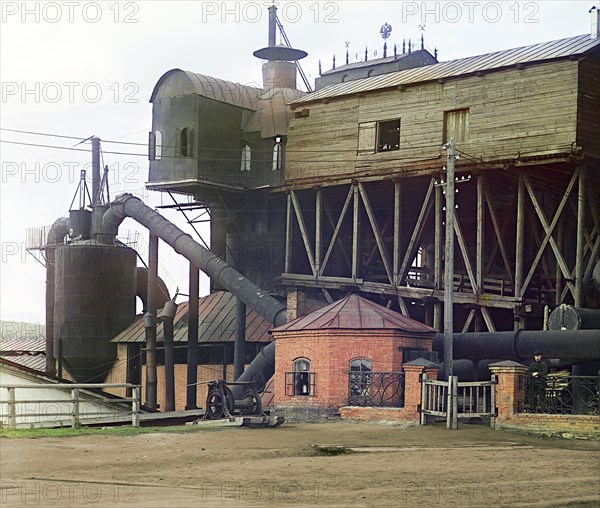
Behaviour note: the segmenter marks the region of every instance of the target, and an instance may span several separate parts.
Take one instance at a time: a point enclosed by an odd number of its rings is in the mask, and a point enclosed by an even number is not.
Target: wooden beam
[[[429,184],[423,203],[409,242],[399,273],[399,279],[396,285],[401,285],[404,279],[410,263],[414,258],[416,247],[425,223],[431,209],[431,198],[435,183],[435,179],[432,177]]]
[[[461,252],[467,272],[472,288],[473,293],[479,294],[479,287],[477,282],[475,278],[475,274],[472,267],[472,264],[469,257],[465,241],[457,214],[455,209],[454,214],[455,218],[454,223],[454,229],[456,236],[457,241]]]
[[[515,255],[515,271],[514,292],[515,296],[521,295],[524,291],[523,290],[524,262],[523,258],[524,248],[524,230],[525,218],[524,214],[525,210],[525,201],[523,179],[521,173],[518,177],[517,204],[516,238]]]
[[[374,237],[376,242],[389,280],[391,284],[394,284],[395,282],[392,276],[392,270],[387,252],[385,248],[385,244],[378,225],[366,191],[362,183],[358,182],[358,187],[367,215],[369,219]]]
[[[435,187],[435,200],[434,223],[434,285],[435,289],[442,289],[443,272],[442,253],[442,190],[441,186]],[[434,309],[434,324],[436,314]]]
[[[284,265],[285,267],[285,272],[292,272],[291,261],[291,255],[292,233],[293,222],[292,219],[292,211],[291,196],[288,192],[287,198],[286,219],[286,228],[285,261]]]
[[[393,284],[398,284],[399,266],[400,238],[400,228],[401,210],[400,205],[401,189],[401,185],[399,181],[394,183],[394,214],[393,251]]]
[[[478,294],[483,293],[484,269],[484,211],[485,207],[484,194],[484,176],[480,174],[477,178],[477,212],[476,235],[476,278]]]
[[[469,312],[462,329],[462,333],[464,333],[468,332],[469,328],[474,317],[476,312],[476,309],[472,308]]]
[[[489,332],[494,332],[497,330],[496,329],[488,309],[485,307],[481,307],[480,310],[487,327]]]
[[[508,258],[506,247],[504,241],[504,233],[506,226],[509,222],[509,217],[506,218],[501,229],[495,210],[488,192],[487,185],[484,185],[484,194],[487,206],[495,233],[496,237],[496,243],[495,248],[499,249],[504,263],[506,272],[514,292],[515,285],[515,281]],[[487,273],[491,268],[495,254],[495,252],[491,257],[490,262],[486,268]]]
[[[333,303],[334,300],[328,290],[324,288],[321,288],[323,295],[324,293],[325,298],[328,303],[329,304]]]
[[[360,260],[359,257],[359,194],[357,185],[353,185],[353,225],[352,248],[352,278],[357,279],[358,277]]]
[[[581,307],[583,304],[583,287],[584,265],[584,245],[585,229],[586,179],[586,174],[585,165],[581,165],[579,169],[577,224],[576,256],[575,267],[575,286],[574,303],[575,307]]]
[[[402,297],[400,296],[398,296],[398,300],[400,311],[404,316],[410,317],[409,311],[407,306]]]
[[[332,240],[330,244],[330,248],[333,249],[334,245],[337,245],[348,266],[349,270],[351,267],[351,256],[339,236],[339,232],[344,220],[347,209],[353,194],[353,189],[350,185],[347,197],[338,221],[334,220],[331,210],[329,208],[325,193],[322,197],[325,212],[329,222],[334,231],[335,235],[332,236]],[[322,264],[321,273],[324,273],[325,266],[327,262],[324,258]]]
[[[528,275],[521,290],[520,296],[523,296],[537,266],[547,244],[549,241],[554,253],[557,261],[565,278],[569,278],[569,270],[557,246],[552,234],[559,218],[561,215],[569,196],[578,177],[578,169],[573,174],[573,175],[561,200],[551,223],[548,224],[545,214],[537,199],[528,177],[523,176],[524,183],[538,217],[546,234],[538,251]],[[573,294],[574,288],[571,282],[566,281]]]
[[[322,229],[322,189],[318,188],[316,191],[315,202],[315,269],[317,274],[321,274],[321,251]]]
[[[317,277],[317,273],[315,265],[315,262],[309,237],[305,222],[302,213],[299,202],[296,195],[296,192],[292,190],[290,193],[291,199],[296,216],[300,231],[311,268],[314,276]]]
[[[319,289],[323,288],[339,290],[341,286],[357,286],[364,292],[382,295],[399,296],[413,300],[421,300],[434,298],[441,302],[445,296],[443,291],[424,288],[397,286],[387,284],[365,281],[361,279],[354,279],[347,277],[322,277],[316,280],[312,275],[283,273],[281,279],[283,284],[293,286],[293,285]],[[454,293],[453,298],[455,304],[486,306],[490,308],[499,308],[513,310],[516,304],[522,304],[522,299],[508,296],[486,295],[480,298],[475,293]]]

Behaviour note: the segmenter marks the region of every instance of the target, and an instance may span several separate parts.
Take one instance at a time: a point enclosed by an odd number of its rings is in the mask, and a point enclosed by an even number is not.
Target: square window
[[[399,150],[400,140],[400,119],[385,121],[377,123],[377,152]]]

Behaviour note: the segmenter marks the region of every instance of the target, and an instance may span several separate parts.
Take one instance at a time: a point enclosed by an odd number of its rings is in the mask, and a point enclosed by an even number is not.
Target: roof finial
[[[434,57],[437,61],[438,54],[438,52],[437,48],[434,48]]]
[[[421,50],[424,50],[424,37],[422,33],[421,36]]]
[[[350,64],[349,63],[349,53],[347,48],[346,53],[346,65]]]
[[[408,53],[411,54],[412,52],[412,43],[410,38],[409,37],[408,46]]]
[[[406,52],[406,41],[407,40],[403,39],[402,52],[404,55]]]
[[[365,47],[365,63],[368,59],[368,49],[369,48]]]
[[[336,64],[335,53],[333,56],[333,69],[337,68],[336,67]]]
[[[383,53],[383,58],[386,58],[387,56],[387,42],[384,42]]]
[[[397,58],[397,46],[398,45],[394,44],[394,58]]]
[[[319,61],[319,66],[318,68],[319,72],[319,76],[323,75],[322,74],[322,66],[320,58]]]

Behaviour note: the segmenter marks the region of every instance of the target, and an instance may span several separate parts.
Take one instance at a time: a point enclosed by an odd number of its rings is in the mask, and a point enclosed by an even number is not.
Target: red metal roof
[[[199,302],[199,343],[216,342],[235,342],[236,324],[236,299],[230,292],[220,291],[201,298]],[[272,338],[269,333],[271,324],[249,307],[247,307],[246,322],[246,342],[270,342]],[[174,342],[187,342],[189,317],[188,312],[188,302],[181,302],[178,307],[174,320]],[[145,331],[142,316],[138,316],[131,325],[111,341],[115,342],[145,342]],[[310,312],[322,304],[312,299],[307,299],[306,306]],[[157,341],[164,342],[163,326],[160,322],[157,327]],[[157,315],[161,317],[161,311]]]
[[[377,329],[398,330],[413,333],[435,333],[435,329],[357,295],[353,294],[345,298],[297,319],[289,322],[273,330],[277,332],[284,331],[295,331],[333,329]]]

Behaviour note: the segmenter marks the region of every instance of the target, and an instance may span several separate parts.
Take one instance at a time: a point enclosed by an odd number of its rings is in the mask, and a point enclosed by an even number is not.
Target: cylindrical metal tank
[[[75,239],[86,240],[91,238],[92,216],[92,212],[88,210],[75,209],[69,211],[70,237]]]
[[[116,358],[116,344],[109,342],[135,319],[136,290],[136,252],[128,247],[98,244],[94,239],[60,246],[56,249],[55,298],[54,321],[55,333],[64,366],[76,382],[102,383]]]

